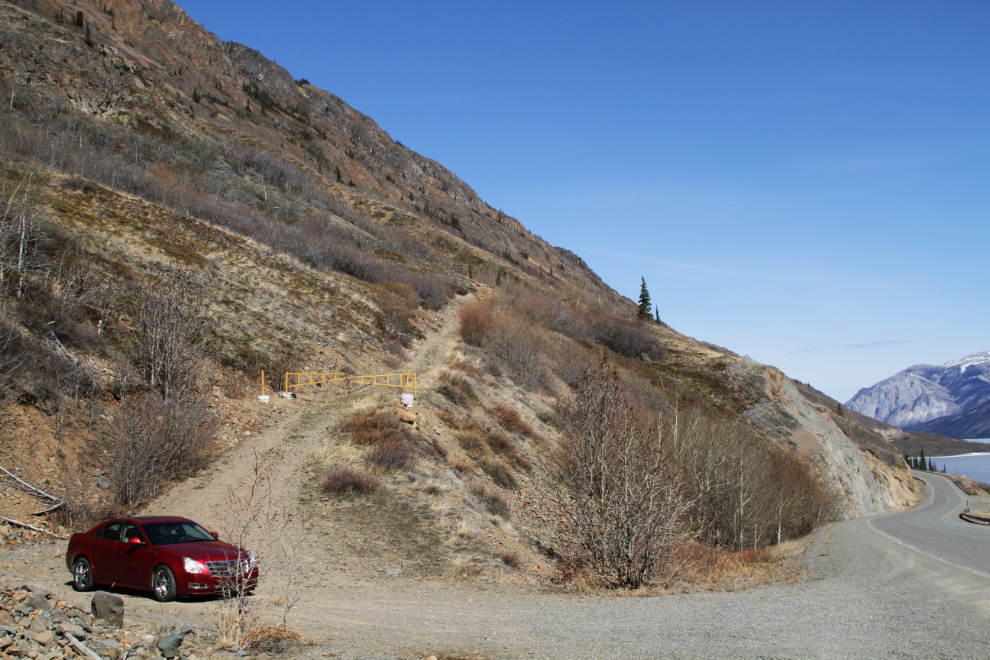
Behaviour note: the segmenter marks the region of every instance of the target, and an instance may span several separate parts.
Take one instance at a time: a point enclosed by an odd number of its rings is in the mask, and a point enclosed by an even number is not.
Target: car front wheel
[[[73,563],[73,588],[77,591],[83,592],[90,591],[94,588],[95,584],[92,568],[88,560],[85,558],[80,557]]]
[[[160,602],[167,602],[174,601],[177,596],[177,590],[175,578],[171,570],[165,566],[160,566],[154,570],[152,581],[153,593],[156,600]]]

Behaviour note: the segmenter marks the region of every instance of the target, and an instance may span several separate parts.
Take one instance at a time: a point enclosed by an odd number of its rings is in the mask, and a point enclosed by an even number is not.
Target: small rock
[[[79,640],[85,640],[87,636],[87,632],[77,625],[69,623],[65,623],[56,625],[56,632],[61,635],[71,634]]]
[[[400,568],[390,568],[386,570],[387,575],[398,575],[402,573],[402,569]]]
[[[194,634],[190,625],[184,625],[180,630],[169,635],[163,638],[158,642],[157,646],[164,658],[174,658],[180,655],[179,647],[184,639],[189,634]]]
[[[403,422],[412,424],[416,421],[418,417],[417,413],[410,410],[403,409],[397,412],[399,419]]]
[[[96,476],[93,480],[93,485],[99,489],[106,490],[110,488],[112,484],[109,479],[103,476]]]
[[[40,633],[46,630],[46,628],[42,620],[38,618],[33,619],[27,629],[35,633]]]
[[[95,618],[105,620],[108,625],[118,628],[123,627],[124,609],[124,601],[120,597],[104,591],[97,591],[94,595],[91,602],[91,607],[92,613]]]
[[[41,632],[34,636],[33,641],[44,646],[48,646],[52,645],[55,641],[55,635],[50,631],[46,630],[46,631]]]
[[[22,587],[22,589],[29,591],[33,594],[38,595],[45,597],[52,595],[52,590],[42,585],[34,584],[27,584]]]
[[[28,602],[36,609],[44,611],[49,609],[52,605],[49,601],[45,596],[38,594],[40,595],[34,595],[28,599],[27,603]]]

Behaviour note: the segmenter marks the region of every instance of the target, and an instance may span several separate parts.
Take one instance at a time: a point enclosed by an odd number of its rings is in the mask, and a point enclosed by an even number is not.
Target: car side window
[[[96,538],[104,539],[114,541],[120,540],[120,531],[123,523],[119,522],[112,522],[105,526],[101,531],[96,534]]]
[[[140,540],[143,540],[137,526],[133,524],[128,523],[124,525],[121,540],[125,543],[130,543],[132,539],[136,538]]]

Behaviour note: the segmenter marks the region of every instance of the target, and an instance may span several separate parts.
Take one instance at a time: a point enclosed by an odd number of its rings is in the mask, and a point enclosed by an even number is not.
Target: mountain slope
[[[913,426],[912,430],[923,433],[933,433],[960,439],[990,438],[990,401],[986,401],[980,405],[964,413],[943,417]]]
[[[375,374],[406,367],[407,350],[435,330],[438,315],[455,296],[473,295],[493,303],[509,323],[493,349],[463,343],[449,350],[450,368],[422,386],[422,405],[450,447],[416,444],[417,458],[432,470],[448,470],[436,457],[458,454],[460,469],[479,481],[490,478],[455,446],[464,434],[494,427],[492,401],[523,408],[540,439],[515,438],[535,480],[549,458],[542,440],[559,438],[551,411],[592,357],[603,354],[619,365],[637,396],[659,414],[691,409],[744,426],[775,452],[798,457],[841,495],[843,516],[892,511],[910,499],[910,477],[898,452],[857,419],[837,420],[833,410],[777,371],[662,327],[634,320],[635,304],[612,291],[576,254],[549,245],[484,201],[450,171],[394,141],[376,123],[331,93],[314,88],[245,45],[223,43],[167,0],[117,0],[111,7],[88,0],[76,0],[84,26],[73,26],[61,5],[47,0],[0,3],[0,97],[0,142],[5,190],[23,191],[46,224],[48,250],[23,278],[35,287],[8,308],[21,316],[8,321],[47,358],[60,350],[95,373],[91,409],[115,405],[124,380],[141,300],[166,268],[181,272],[202,291],[206,354],[198,389],[214,394],[213,410],[235,409],[223,420],[226,439],[254,398],[244,385],[265,370],[338,370]],[[65,333],[50,336],[49,317],[64,317],[56,302],[66,298],[60,263],[88,263],[85,290]],[[24,408],[46,397],[41,371],[5,404]],[[51,432],[39,446],[62,451],[53,413],[45,412]],[[82,445],[94,431],[80,420],[75,440]],[[46,297],[44,306],[28,307],[30,296]],[[477,442],[471,451],[490,452]]]
[[[915,429],[933,433],[944,433],[943,427],[935,420],[954,417],[972,411],[990,399],[990,352],[981,352],[939,365],[915,365],[868,388],[863,388],[845,404],[852,410],[896,426]]]

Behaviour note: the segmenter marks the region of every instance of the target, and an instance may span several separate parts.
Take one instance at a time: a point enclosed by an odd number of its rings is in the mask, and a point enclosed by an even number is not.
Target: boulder
[[[187,634],[195,634],[190,625],[184,625],[181,629],[163,638],[158,642],[157,646],[163,658],[174,658],[180,656],[179,647]]]
[[[97,591],[94,595],[91,602],[91,607],[92,613],[95,618],[105,620],[107,624],[118,628],[123,626],[124,610],[124,601],[119,596],[103,591]]]
[[[398,417],[401,421],[411,424],[417,420],[417,413],[410,410],[402,409],[397,411]]]

